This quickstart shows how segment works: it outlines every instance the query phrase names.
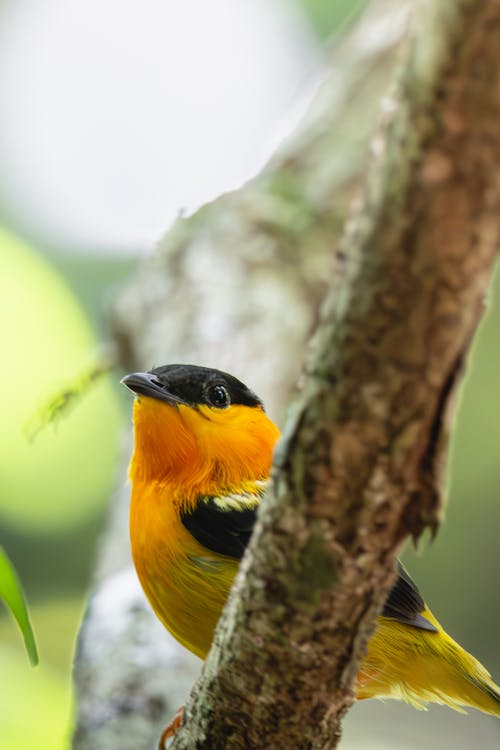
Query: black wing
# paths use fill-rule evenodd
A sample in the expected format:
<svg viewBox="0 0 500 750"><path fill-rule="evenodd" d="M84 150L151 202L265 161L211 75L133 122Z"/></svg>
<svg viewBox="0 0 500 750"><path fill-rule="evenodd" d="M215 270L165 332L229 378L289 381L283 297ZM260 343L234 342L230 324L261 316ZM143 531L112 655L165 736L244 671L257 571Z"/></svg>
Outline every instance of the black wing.
<svg viewBox="0 0 500 750"><path fill-rule="evenodd" d="M245 550L251 536L256 517L257 507L242 507L226 506L215 498L209 497L202 499L192 512L182 512L180 517L184 526L201 545L214 552L240 560L243 556Z"/></svg>
<svg viewBox="0 0 500 750"><path fill-rule="evenodd" d="M200 501L192 512L181 512L181 520L184 526L202 546L214 552L241 560L250 538L256 518L257 508L226 506L215 498L207 497ZM404 624L425 630L437 632L437 628L421 614L425 608L425 603L416 585L398 560L397 565L398 578L390 592L381 614Z"/></svg>
<svg viewBox="0 0 500 750"><path fill-rule="evenodd" d="M421 614L425 608L425 603L416 585L410 577L402 565L398 560L397 564L398 578L389 595L381 614L386 617L394 619L404 624L430 631L437 632L437 628Z"/></svg>

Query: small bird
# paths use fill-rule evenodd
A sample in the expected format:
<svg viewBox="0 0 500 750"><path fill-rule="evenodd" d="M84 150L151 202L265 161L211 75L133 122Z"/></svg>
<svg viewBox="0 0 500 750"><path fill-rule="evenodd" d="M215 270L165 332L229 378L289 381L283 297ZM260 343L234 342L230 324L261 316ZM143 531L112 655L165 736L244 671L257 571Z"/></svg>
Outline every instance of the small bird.
<svg viewBox="0 0 500 750"><path fill-rule="evenodd" d="M245 384L226 372L193 365L173 364L127 375L121 381L136 394L133 413L134 449L129 471L132 485L130 523L132 555L141 584L158 618L179 642L202 659L208 654L215 628L252 531L260 501L265 492L279 430L266 414L261 400ZM380 616L357 677L357 698L397 698L423 709L425 702L443 703L460 712L465 705L500 717L500 691L485 668L446 633L425 604L420 592L402 565L398 563L396 580ZM169 735L168 727L163 739L173 734L180 722L178 718Z"/></svg>

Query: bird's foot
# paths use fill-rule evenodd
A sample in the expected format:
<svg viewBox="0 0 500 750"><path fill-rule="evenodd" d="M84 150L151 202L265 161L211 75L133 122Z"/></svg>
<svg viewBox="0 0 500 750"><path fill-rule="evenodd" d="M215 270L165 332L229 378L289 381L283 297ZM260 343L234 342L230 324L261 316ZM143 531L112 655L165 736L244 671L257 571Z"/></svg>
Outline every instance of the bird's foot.
<svg viewBox="0 0 500 750"><path fill-rule="evenodd" d="M182 725L184 716L184 706L179 708L173 718L163 732L160 739L159 746L159 750L167 750L167 741L175 737L176 734Z"/></svg>

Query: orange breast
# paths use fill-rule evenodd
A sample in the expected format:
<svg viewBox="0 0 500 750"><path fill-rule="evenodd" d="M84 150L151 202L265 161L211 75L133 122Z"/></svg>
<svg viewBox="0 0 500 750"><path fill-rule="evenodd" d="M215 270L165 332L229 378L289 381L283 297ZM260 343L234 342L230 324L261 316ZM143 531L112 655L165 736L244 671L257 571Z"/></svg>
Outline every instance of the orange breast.
<svg viewBox="0 0 500 750"><path fill-rule="evenodd" d="M220 496L241 492L258 493L255 484L267 478L271 464L273 448L279 436L278 429L259 406L251 408L237 404L225 411L202 406L192 407L185 405L174 406L146 397L139 397L134 404L134 453L130 467L132 486L130 529L133 559L143 588L154 610L167 629L186 647L203 658L210 647L214 630L238 567L238 561L203 548L182 524L179 511L190 511L201 497L209 495Z"/></svg>
<svg viewBox="0 0 500 750"><path fill-rule="evenodd" d="M172 497L172 489L168 485L154 482L141 483L136 481L133 485L130 516L130 532L133 560L143 588L155 612L161 621L177 640L201 658L205 657L212 640L214 630L238 567L237 561L205 549L191 535L182 524L176 504Z"/></svg>

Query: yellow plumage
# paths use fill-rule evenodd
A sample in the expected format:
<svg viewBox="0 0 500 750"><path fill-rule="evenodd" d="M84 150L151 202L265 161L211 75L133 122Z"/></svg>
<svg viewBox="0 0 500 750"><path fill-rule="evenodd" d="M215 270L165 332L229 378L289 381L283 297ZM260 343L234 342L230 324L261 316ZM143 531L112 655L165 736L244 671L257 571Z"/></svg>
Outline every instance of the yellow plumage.
<svg viewBox="0 0 500 750"><path fill-rule="evenodd" d="M134 373L123 381L139 395L134 406L135 447L130 469L132 484L130 527L133 558L141 583L156 613L167 629L186 647L203 659L207 654L215 627L239 564L240 553L220 554L227 544L231 545L231 534L223 541L222 526L230 516L243 516L259 502L263 484L269 474L274 446L279 436L278 429L266 415L258 399L239 381L219 371L189 366L172 365L145 373ZM405 623L403 618L380 616L358 675L357 694L360 699L373 697L402 699L421 709L426 702L444 703L457 711L468 705L500 717L500 692L484 667L447 635L429 610L419 612L420 626ZM198 538L190 529L190 520L201 508L206 510L213 529L197 528ZM211 388L224 388L228 394L228 402L216 407L207 395ZM213 399L225 398L223 392L214 390ZM209 530L211 536L206 544L199 542ZM421 601L415 587L411 592Z"/></svg>
<svg viewBox="0 0 500 750"><path fill-rule="evenodd" d="M500 691L485 668L446 633L427 607L422 615L437 627L437 632L431 632L408 626L388 618L378 617L377 628L369 643L368 652L362 664L358 678L358 699L373 697L402 699L419 709L425 708L425 703L432 702L448 705L452 709L463 712L462 706L469 706L500 717Z"/></svg>
<svg viewBox="0 0 500 750"><path fill-rule="evenodd" d="M198 543L182 524L171 495L169 485L160 486L150 483L145 485L134 483L130 520L133 559L140 581L149 600L159 619L181 644L203 659L210 648L214 630L240 562L207 550Z"/></svg>

